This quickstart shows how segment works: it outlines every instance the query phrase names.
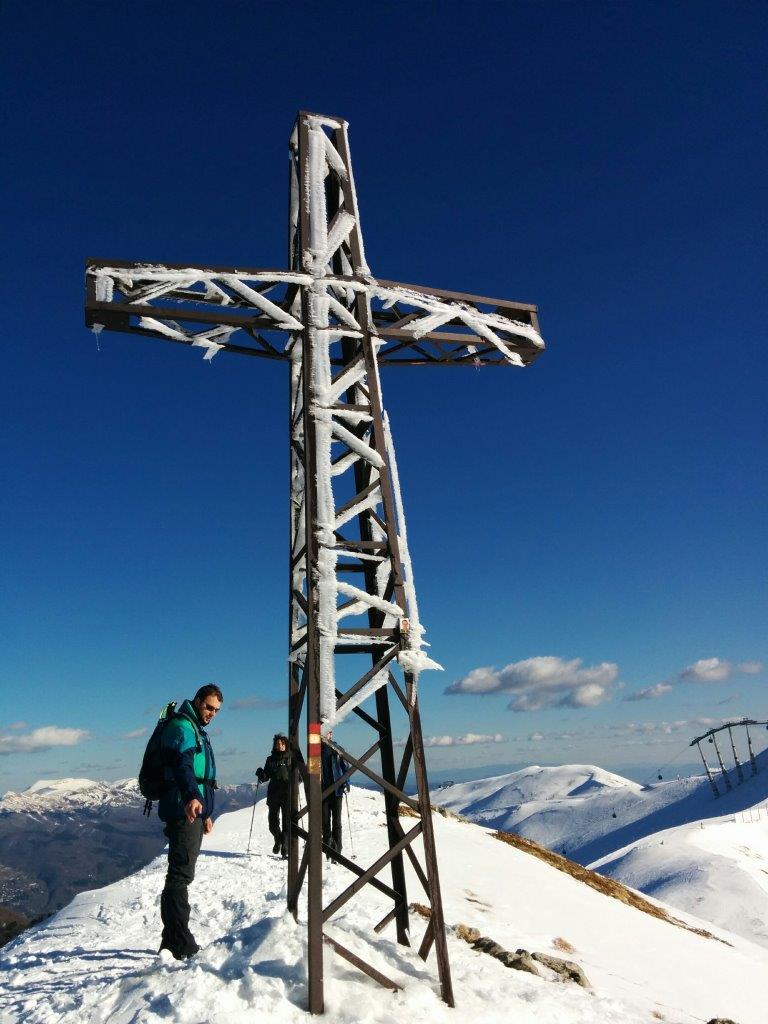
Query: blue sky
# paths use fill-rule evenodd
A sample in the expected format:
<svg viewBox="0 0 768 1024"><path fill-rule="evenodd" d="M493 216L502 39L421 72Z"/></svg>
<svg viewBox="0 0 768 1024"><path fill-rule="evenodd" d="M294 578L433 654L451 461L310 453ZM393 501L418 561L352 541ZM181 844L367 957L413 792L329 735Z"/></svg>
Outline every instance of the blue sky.
<svg viewBox="0 0 768 1024"><path fill-rule="evenodd" d="M100 347L83 326L83 262L86 257L284 267L287 247L286 141L300 107L347 118L368 258L378 277L538 303L548 350L530 369L391 368L382 379L398 452L422 618L443 673L422 676L422 710L427 737L502 736L497 743L441 743L429 752L433 775L493 766L576 761L653 772L664 763L691 764L687 744L707 720L766 715L765 572L765 61L768 49L764 4L480 3L394 3L114 5L31 3L1 8L2 190L4 313L2 503L0 792L52 776L124 777L135 772L147 730L160 706L215 678L227 698L215 736L223 782L248 778L285 719L287 460L285 366L221 355L210 366L184 347L102 334Z"/></svg>

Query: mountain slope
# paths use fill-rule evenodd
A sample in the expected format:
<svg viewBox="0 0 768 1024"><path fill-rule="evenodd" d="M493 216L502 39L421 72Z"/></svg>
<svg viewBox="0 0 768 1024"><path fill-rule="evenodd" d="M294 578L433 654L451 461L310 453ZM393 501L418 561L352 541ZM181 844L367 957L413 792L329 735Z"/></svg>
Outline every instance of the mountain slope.
<svg viewBox="0 0 768 1024"><path fill-rule="evenodd" d="M669 828L742 812L768 798L768 751L758 758L759 775L746 777L744 783L715 801L706 777L696 776L644 787L593 766L533 767L478 782L465 783L431 793L434 802L486 826L519 833L584 864L594 862L638 840Z"/></svg>
<svg viewBox="0 0 768 1024"><path fill-rule="evenodd" d="M498 841L486 828L434 815L457 1012L488 1024L647 1024L653 1019L691 1024L724 1015L744 1024L762 1024L765 1018L763 986L768 952L727 933L709 939L637 910L590 888L535 856ZM197 1021L226 1024L241 1020L295 1024L305 1021L305 905L300 906L299 927L284 911L285 862L270 856L265 807L260 803L256 813L257 855L244 856L250 822L248 809L223 816L205 843L192 893L194 931L205 947L195 960L182 964L161 961L155 953L160 927L157 905L164 872L163 858L108 888L79 895L70 906L0 951L0 969L6 982L0 1005L1 1024L106 1024ZM439 1000L434 953L426 965L415 955L425 923L412 915L413 948L396 947L392 924L378 937L370 927L391 905L370 887L355 897L333 919L327 931L404 986L392 995L329 952L326 962L326 1015L337 1024L390 1024L395 1019L454 1024L458 1017ZM512 970L462 941L453 930L460 923L473 927L511 951L520 947L557 955L565 942L575 949L569 956L581 965L593 987L591 991ZM386 844L382 801L376 794L353 788L350 801L355 854L361 863L371 863ZM324 902L348 885L350 874L335 866L324 873ZM410 899L424 899L406 861ZM702 922L683 916L696 928Z"/></svg>
<svg viewBox="0 0 768 1024"><path fill-rule="evenodd" d="M589 865L592 869L688 912L693 913L768 948L768 811L760 807L742 816L703 822L695 826L681 826L647 837Z"/></svg>
<svg viewBox="0 0 768 1024"><path fill-rule="evenodd" d="M695 777L643 787L588 766L534 767L506 775L436 791L433 799L473 820L522 835L629 886L768 947L768 810L760 807L768 793L768 762L764 753L758 757L758 775L748 775L742 784L715 801L706 777Z"/></svg>
<svg viewBox="0 0 768 1024"><path fill-rule="evenodd" d="M0 801L0 906L29 918L45 915L64 905L77 893L122 878L158 855L165 843L160 824L154 813L149 819L141 814L145 799L140 795L135 779L109 784L84 779L62 779L36 783L21 793L8 792ZM217 806L224 810L245 806L253 800L253 788L249 786L223 787L217 794Z"/></svg>

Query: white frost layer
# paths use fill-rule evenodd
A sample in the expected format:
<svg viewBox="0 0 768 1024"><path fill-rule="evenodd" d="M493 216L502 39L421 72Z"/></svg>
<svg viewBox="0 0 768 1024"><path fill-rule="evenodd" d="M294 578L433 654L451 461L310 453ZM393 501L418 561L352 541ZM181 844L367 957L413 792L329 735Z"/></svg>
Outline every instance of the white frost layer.
<svg viewBox="0 0 768 1024"><path fill-rule="evenodd" d="M337 634L336 589L335 512L332 482L332 423L329 411L316 407L312 410L315 438L315 464L317 497L318 545L317 571L320 699L320 713L323 720L333 714L336 708L335 666L334 662ZM330 333L326 330L328 323L329 303L322 281L314 284L310 299L310 340L313 356L311 371L312 389L315 394L323 394L329 389L331 377L330 350Z"/></svg>
<svg viewBox="0 0 768 1024"><path fill-rule="evenodd" d="M443 666L428 657L424 650L407 649L400 651L397 658L398 662L405 672L411 673L414 677L414 686L419 674L423 671L429 669L443 671Z"/></svg>

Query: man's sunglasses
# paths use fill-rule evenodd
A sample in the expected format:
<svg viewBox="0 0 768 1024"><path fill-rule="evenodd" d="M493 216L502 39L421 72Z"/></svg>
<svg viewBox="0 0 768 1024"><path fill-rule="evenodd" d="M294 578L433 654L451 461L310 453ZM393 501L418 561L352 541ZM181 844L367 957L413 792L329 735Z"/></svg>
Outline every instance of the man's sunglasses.
<svg viewBox="0 0 768 1024"><path fill-rule="evenodd" d="M210 712L214 714L220 710L220 706L218 707L208 704L210 703L206 703L202 705L203 709Z"/></svg>

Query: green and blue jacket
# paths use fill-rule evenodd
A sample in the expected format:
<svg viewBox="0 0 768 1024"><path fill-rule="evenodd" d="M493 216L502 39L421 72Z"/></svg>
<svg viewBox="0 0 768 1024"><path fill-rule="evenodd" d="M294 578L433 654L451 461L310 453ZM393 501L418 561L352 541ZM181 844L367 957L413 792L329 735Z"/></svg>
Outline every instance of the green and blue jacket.
<svg viewBox="0 0 768 1024"><path fill-rule="evenodd" d="M167 822L185 818L184 806L192 799L199 799L203 805L202 818L212 817L214 807L214 794L216 774L215 761L210 742L195 708L191 701L185 700L164 729L161 740L161 748L165 780L168 784L159 800L158 815L162 821Z"/></svg>

